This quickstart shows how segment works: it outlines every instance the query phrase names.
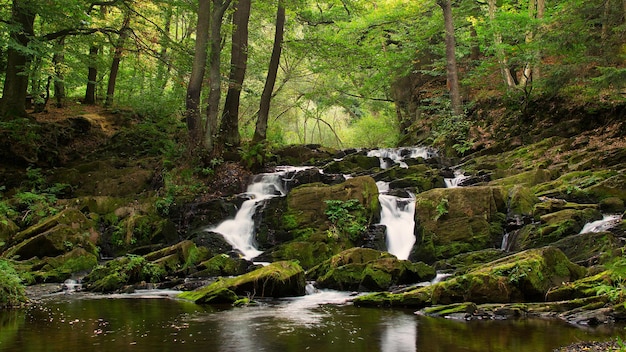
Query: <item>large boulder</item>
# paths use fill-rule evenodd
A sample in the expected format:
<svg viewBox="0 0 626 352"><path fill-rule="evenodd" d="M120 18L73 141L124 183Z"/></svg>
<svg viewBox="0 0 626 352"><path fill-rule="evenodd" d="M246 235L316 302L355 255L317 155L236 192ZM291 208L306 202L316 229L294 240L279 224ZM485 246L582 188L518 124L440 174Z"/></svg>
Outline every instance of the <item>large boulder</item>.
<svg viewBox="0 0 626 352"><path fill-rule="evenodd" d="M574 281L583 277L586 273L585 269L569 261L567 257L559 250L553 247L544 247L523 252L491 262L467 273L430 286L418 288L401 293L379 293L357 297L354 301L355 305L368 306L407 306L417 308L438 304L449 304L466 302L483 303L503 303L516 302L543 301L547 293L557 287L561 286L566 282Z"/></svg>
<svg viewBox="0 0 626 352"><path fill-rule="evenodd" d="M56 257L72 250L78 247L83 248L93 254L98 253L95 245L98 235L94 228L93 221L89 220L79 211L75 209L68 209L42 222L16 234L10 241L11 245L2 254L3 257L25 260L35 257Z"/></svg>
<svg viewBox="0 0 626 352"><path fill-rule="evenodd" d="M220 254L198 264L196 268L198 271L191 275L195 277L207 277L230 276L235 276L244 274L249 271L249 269L254 267L253 263L243 258L234 258L226 254Z"/></svg>
<svg viewBox="0 0 626 352"><path fill-rule="evenodd" d="M587 208L582 210L566 209L544 215L539 218L540 222L523 227L514 237L510 247L511 250L522 250L530 248L535 248L551 244L568 236L578 234L586 223L590 221L602 219L602 216L598 210L594 208Z"/></svg>
<svg viewBox="0 0 626 352"><path fill-rule="evenodd" d="M437 260L453 257L457 254L489 248L499 247L503 234L503 224L505 220L506 206L506 192L504 188L498 187L472 187L466 188L433 189L417 195L415 216L417 240L409 259L431 263Z"/></svg>
<svg viewBox="0 0 626 352"><path fill-rule="evenodd" d="M276 298L280 297L301 296L305 295L305 288L306 284L304 271L296 262L290 261L277 262L240 276L232 278L223 278L209 285L193 291L180 293L179 297L193 301L199 304L209 304L234 303L238 296L242 296L250 298L261 297L272 297Z"/></svg>
<svg viewBox="0 0 626 352"><path fill-rule="evenodd" d="M388 289L393 285L411 284L431 280L436 274L434 268L423 263L415 263L405 260L399 260L394 256L388 253L365 248L351 248L336 255L310 270L307 274L308 278L316 281L316 285L321 288L329 288L341 290L360 291L380 291Z"/></svg>
<svg viewBox="0 0 626 352"><path fill-rule="evenodd" d="M300 229L305 228L314 228L318 230L324 231L328 229L330 224L327 219L325 212L327 208L325 201L332 200L347 201L355 199L364 207L362 216L371 221L375 219L379 215L380 207L378 200L378 189L373 178L366 176L362 176L349 179L340 184L332 186L318 183L305 185L295 188L287 195L287 204L288 210L284 217L288 218L284 220L291 227Z"/></svg>

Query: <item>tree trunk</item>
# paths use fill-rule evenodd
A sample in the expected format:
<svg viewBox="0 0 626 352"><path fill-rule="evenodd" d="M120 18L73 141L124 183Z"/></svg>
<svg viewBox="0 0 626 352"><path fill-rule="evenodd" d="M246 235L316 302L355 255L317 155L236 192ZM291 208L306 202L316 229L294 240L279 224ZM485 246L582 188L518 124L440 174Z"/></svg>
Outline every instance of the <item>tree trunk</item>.
<svg viewBox="0 0 626 352"><path fill-rule="evenodd" d="M10 37L17 44L17 48L13 45L9 46L7 57L7 66L2 98L0 102L0 116L4 119L11 119L15 117L26 116L26 102L28 87L28 67L31 61L31 55L27 54L26 49L30 42L30 38L34 36L34 22L36 14L32 12L28 9L28 4L24 4L21 0L14 0L12 6L11 24L16 27L10 33Z"/></svg>
<svg viewBox="0 0 626 352"><path fill-rule="evenodd" d="M502 36L499 30L494 30L494 44L496 52L497 59L499 64L501 73L507 88L516 88L516 83L509 69L507 59L506 61L506 56L502 47ZM488 0L488 14L492 24L495 22L495 14L497 9L496 0Z"/></svg>
<svg viewBox="0 0 626 352"><path fill-rule="evenodd" d="M87 84L85 97L82 103L92 105L96 104L96 96L97 74L97 61L99 49L97 46L93 45L90 47L89 54L88 81Z"/></svg>
<svg viewBox="0 0 626 352"><path fill-rule="evenodd" d="M55 52L53 56L53 63L55 72L54 87L54 97L56 101L56 105L59 109L64 106L66 96L64 71L63 67L65 59L64 55L65 37L63 37L58 40Z"/></svg>
<svg viewBox="0 0 626 352"><path fill-rule="evenodd" d="M111 66L108 83L105 104L107 107L112 105L113 103L115 89L117 76L119 71L119 67L124 49L125 40L129 35L130 13L126 13L123 22L120 32L117 44L115 47L114 54Z"/></svg>
<svg viewBox="0 0 626 352"><path fill-rule="evenodd" d="M437 3L442 8L444 20L445 28L446 58L447 79L449 88L452 110L455 115L460 115L463 113L462 102L459 86L457 63L456 64L455 50L456 44L454 34L454 25L452 11L451 0L438 0Z"/></svg>
<svg viewBox="0 0 626 352"><path fill-rule="evenodd" d="M169 79L169 74L171 70L171 60L169 59L167 49L168 49L167 40L168 34L170 33L172 18L172 8L168 6L165 10L165 22L163 30L162 38L160 43L161 47L161 50L159 54L160 61L159 65L157 69L157 75L156 80L160 85L161 92L163 92L167 86ZM209 9L207 13L210 13L210 0L199 0L199 2L207 2ZM207 15L205 20L208 27L209 19L209 15Z"/></svg>
<svg viewBox="0 0 626 352"><path fill-rule="evenodd" d="M187 88L186 101L186 109L185 116L191 143L196 146L203 144L202 134L202 121L200 113L200 99L202 87L202 83L205 73L209 35L209 29L211 5L210 0L199 0L198 13L198 21L196 29L196 35L195 52L190 80Z"/></svg>
<svg viewBox="0 0 626 352"><path fill-rule="evenodd" d="M263 91L261 96L257 121L253 139L253 143L259 143L266 140L266 136L268 124L270 105L273 91L277 77L281 54L284 34L285 16L285 6L283 0L279 0L275 25L275 35L272 53L268 69L268 72Z"/></svg>
<svg viewBox="0 0 626 352"><path fill-rule="evenodd" d="M210 45L209 58L209 95L207 101L207 118L205 122L204 137L204 142L206 147L210 152L215 147L213 146L214 136L217 132L217 121L219 110L219 106L221 95L221 77L220 73L221 53L221 34L222 22L225 11L229 7L231 0L213 0L213 4L210 27L209 40Z"/></svg>
<svg viewBox="0 0 626 352"><path fill-rule="evenodd" d="M231 52L231 69L229 77L229 85L222 115L218 140L223 146L238 147L240 143L240 138L238 122L240 95L247 65L248 51L248 27L251 5L251 0L239 0L233 18L233 28Z"/></svg>

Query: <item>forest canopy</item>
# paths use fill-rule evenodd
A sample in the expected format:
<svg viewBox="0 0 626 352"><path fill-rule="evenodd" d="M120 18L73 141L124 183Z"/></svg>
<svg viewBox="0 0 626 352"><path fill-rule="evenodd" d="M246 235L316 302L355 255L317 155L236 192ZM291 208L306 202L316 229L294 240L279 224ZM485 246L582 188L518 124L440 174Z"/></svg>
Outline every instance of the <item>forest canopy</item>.
<svg viewBox="0 0 626 352"><path fill-rule="evenodd" d="M521 111L538 96L588 101L624 101L626 80L626 0L565 0L557 2L541 0L456 1L450 0L325 0L100 0L0 0L0 84L3 88L0 109L2 129L6 129L33 114L54 106L101 104L113 109L131 109L150 121L165 119L187 130L188 146L202 154L217 156L242 144L273 145L316 143L334 147L384 147L415 141L416 125L431 120L432 137L452 136L455 149L462 153L469 145L467 114L477 101L497 98L515 102Z"/></svg>

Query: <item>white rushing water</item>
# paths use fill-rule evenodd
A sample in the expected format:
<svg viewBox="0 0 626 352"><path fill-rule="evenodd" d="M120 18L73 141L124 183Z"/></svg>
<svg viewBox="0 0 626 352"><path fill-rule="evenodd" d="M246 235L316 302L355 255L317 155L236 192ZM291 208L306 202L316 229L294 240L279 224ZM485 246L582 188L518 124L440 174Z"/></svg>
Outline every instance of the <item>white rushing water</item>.
<svg viewBox="0 0 626 352"><path fill-rule="evenodd" d="M455 169L454 172L455 177L453 178L444 178L444 183L445 181L446 188L457 188L462 181L468 178L468 176L464 175L463 171L459 169Z"/></svg>
<svg viewBox="0 0 626 352"><path fill-rule="evenodd" d="M415 200L413 197L409 198L403 198L386 194L390 188L386 182L378 181L377 185L379 189L379 201L381 205L381 219L380 224L386 226L386 231L387 251L402 260L408 259L412 248L416 240L414 233L415 219L414 221L415 207Z"/></svg>
<svg viewBox="0 0 626 352"><path fill-rule="evenodd" d="M426 159L437 156L436 151L431 148L425 147L407 147L405 148L383 148L369 151L367 155L369 157L378 157L380 160L380 166L382 169L386 169L396 164L403 168L408 168L408 165L403 161L407 159L415 159L420 157Z"/></svg>
<svg viewBox="0 0 626 352"><path fill-rule="evenodd" d="M602 220L595 221L585 224L583 228L580 232L580 234L592 232L600 232L605 231L609 229L614 226L621 221L622 217L621 215L604 215Z"/></svg>
<svg viewBox="0 0 626 352"><path fill-rule="evenodd" d="M287 192L285 186L286 181L284 177L290 172L302 170L306 168L284 167L273 173L260 174L255 176L252 183L248 187L246 193L249 199L243 202L235 217L224 221L215 227L206 230L222 234L227 242L242 253L244 258L250 260L263 253L257 249L254 242L254 215L257 208L263 201L273 197L280 197L285 196Z"/></svg>

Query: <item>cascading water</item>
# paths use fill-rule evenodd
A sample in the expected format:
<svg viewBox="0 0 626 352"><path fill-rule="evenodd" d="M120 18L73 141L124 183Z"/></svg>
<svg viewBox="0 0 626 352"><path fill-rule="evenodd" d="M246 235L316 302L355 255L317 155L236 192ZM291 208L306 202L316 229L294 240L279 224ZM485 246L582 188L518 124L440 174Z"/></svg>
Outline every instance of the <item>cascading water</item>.
<svg viewBox="0 0 626 352"><path fill-rule="evenodd" d="M215 227L206 230L223 235L224 239L243 254L244 258L250 260L263 253L257 249L254 242L254 215L257 208L262 202L270 198L285 196L287 192L285 186L285 176L288 172L300 170L302 168L283 168L273 173L255 175L253 182L249 185L245 194L250 198L244 201L234 218L226 220Z"/></svg>
<svg viewBox="0 0 626 352"><path fill-rule="evenodd" d="M607 230L613 227L621 221L623 215L604 215L602 220L595 221L585 224L580 233L580 234L592 232L602 232Z"/></svg>
<svg viewBox="0 0 626 352"><path fill-rule="evenodd" d="M447 189L448 188L455 188L460 187L460 183L468 178L469 177L465 175L462 170L458 169L457 168L454 172L455 177L453 178L445 178L444 181Z"/></svg>
<svg viewBox="0 0 626 352"><path fill-rule="evenodd" d="M367 157L378 157L380 160L380 165L381 169L386 169L393 166L395 164L399 164L403 168L408 168L408 166L403 160L420 158L428 159L436 156L437 152L431 148L425 147L413 147L411 148L387 148L372 150L368 152Z"/></svg>
<svg viewBox="0 0 626 352"><path fill-rule="evenodd" d="M412 248L416 240L414 234L414 229L415 223L414 219L415 207L415 198L403 198L386 194L390 188L386 182L378 181L377 185L379 189L379 201L381 205L381 219L380 224L386 226L386 231L387 251L402 260L408 259Z"/></svg>

